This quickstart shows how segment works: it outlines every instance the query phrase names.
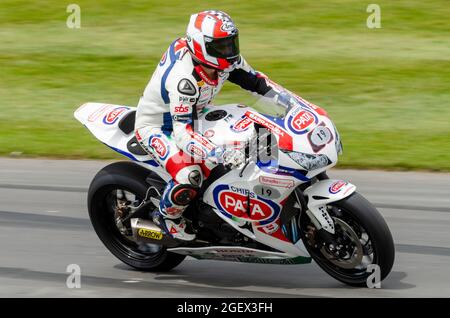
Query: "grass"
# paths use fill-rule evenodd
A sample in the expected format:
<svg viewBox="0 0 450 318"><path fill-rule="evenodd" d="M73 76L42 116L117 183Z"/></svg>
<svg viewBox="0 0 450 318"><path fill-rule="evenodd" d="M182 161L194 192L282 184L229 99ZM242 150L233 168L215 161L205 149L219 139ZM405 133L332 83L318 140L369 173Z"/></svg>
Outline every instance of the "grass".
<svg viewBox="0 0 450 318"><path fill-rule="evenodd" d="M162 54L172 40L183 35L190 13L213 7L229 12L240 28L242 52L250 64L284 86L327 110L343 136L344 152L339 167L353 167L450 171L450 26L447 0L420 1L416 0L377 1L381 8L382 29L367 29L366 24L368 2L360 1L217 1L213 2L167 1L135 0L131 2L106 0L93 1L77 0L81 8L81 29L67 29L66 24L66 3L59 1L23 1L1 0L0 6L0 156L20 151L25 156L47 156L69 158L116 158L115 154L95 140L73 117L73 111L87 100L129 105L135 105ZM215 103L236 102L254 103L254 97L229 83L225 86Z"/></svg>

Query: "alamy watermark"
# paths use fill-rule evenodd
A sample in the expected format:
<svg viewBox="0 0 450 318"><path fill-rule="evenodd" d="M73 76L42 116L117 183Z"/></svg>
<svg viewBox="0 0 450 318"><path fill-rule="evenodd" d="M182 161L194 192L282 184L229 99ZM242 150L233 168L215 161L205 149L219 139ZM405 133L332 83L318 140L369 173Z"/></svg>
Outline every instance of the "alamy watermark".
<svg viewBox="0 0 450 318"><path fill-rule="evenodd" d="M79 265L75 264L69 264L66 269L66 272L70 274L69 275L66 280L66 284L67 288L71 289L78 288L76 289L81 288L81 269Z"/></svg>
<svg viewBox="0 0 450 318"><path fill-rule="evenodd" d="M366 281L367 287L370 288L381 288L381 270L379 265L375 264L369 264L367 267L366 272L371 273L368 277Z"/></svg>
<svg viewBox="0 0 450 318"><path fill-rule="evenodd" d="M66 12L71 14L67 17L66 23L67 27L71 29L77 29L81 28L81 9L79 5L77 4L69 4L66 9Z"/></svg>
<svg viewBox="0 0 450 318"><path fill-rule="evenodd" d="M369 4L366 9L366 13L371 13L368 17L366 21L366 24L367 28L372 29L381 28L381 9L379 5L377 4Z"/></svg>

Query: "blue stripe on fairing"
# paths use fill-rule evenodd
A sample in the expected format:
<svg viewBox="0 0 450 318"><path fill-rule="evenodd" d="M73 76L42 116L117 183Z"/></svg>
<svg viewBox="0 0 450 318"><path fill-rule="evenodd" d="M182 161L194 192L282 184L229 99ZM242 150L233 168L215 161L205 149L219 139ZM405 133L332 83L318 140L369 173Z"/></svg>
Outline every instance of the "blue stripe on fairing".
<svg viewBox="0 0 450 318"><path fill-rule="evenodd" d="M133 155L127 152L123 151L119 149L106 144L105 145L117 152L125 156L134 161L138 161Z"/></svg>
<svg viewBox="0 0 450 318"><path fill-rule="evenodd" d="M140 161L136 159L133 155L127 152L121 150L117 148L110 146L106 144L105 145L117 152L125 156L134 161L140 162ZM154 160L150 160L143 162L145 163L155 167L159 166L157 162Z"/></svg>
<svg viewBox="0 0 450 318"><path fill-rule="evenodd" d="M268 119L279 126L283 128L285 128L284 121L282 118L269 115L263 114L262 115L262 116Z"/></svg>
<svg viewBox="0 0 450 318"><path fill-rule="evenodd" d="M292 176L304 182L310 181L310 179L305 176L300 172L297 170L293 168L278 165L276 160L272 160L267 163L264 163L258 160L256 164L262 171L277 175L287 175ZM277 168L285 171L275 171L270 168Z"/></svg>
<svg viewBox="0 0 450 318"><path fill-rule="evenodd" d="M180 54L181 53L175 54L175 50L174 48L177 41L176 39L170 46L168 50L169 52L170 64L167 68L162 77L161 82L161 94L162 98L166 104L170 103L170 101L166 87L166 81L168 76Z"/></svg>
<svg viewBox="0 0 450 318"><path fill-rule="evenodd" d="M146 161L143 162L145 163L155 167L157 167L160 165L154 160L148 160Z"/></svg>

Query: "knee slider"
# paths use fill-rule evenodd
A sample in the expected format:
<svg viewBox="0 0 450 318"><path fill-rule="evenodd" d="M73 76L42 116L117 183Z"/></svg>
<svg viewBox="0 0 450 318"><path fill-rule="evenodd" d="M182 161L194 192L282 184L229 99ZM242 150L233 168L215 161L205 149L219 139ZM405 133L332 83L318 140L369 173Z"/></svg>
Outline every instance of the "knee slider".
<svg viewBox="0 0 450 318"><path fill-rule="evenodd" d="M196 188L190 185L182 184L178 184L172 189L171 194L171 200L174 204L178 205L183 206L187 205L194 199L198 192Z"/></svg>

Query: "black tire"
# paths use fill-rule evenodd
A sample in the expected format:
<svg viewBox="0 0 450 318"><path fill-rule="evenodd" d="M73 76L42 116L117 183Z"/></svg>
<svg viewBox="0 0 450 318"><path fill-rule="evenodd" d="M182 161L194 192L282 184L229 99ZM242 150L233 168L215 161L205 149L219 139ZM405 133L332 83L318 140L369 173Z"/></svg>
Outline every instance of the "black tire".
<svg viewBox="0 0 450 318"><path fill-rule="evenodd" d="M116 189L123 189L130 192L143 199L149 186L146 180L150 176L152 184L159 190L164 189L165 182L154 173L133 162L116 162L105 167L97 173L90 185L88 195L88 209L91 222L99 238L110 252L124 263L132 267L142 271L169 271L178 265L184 260L186 256L166 251L165 247L155 253L145 253L136 248L136 244L128 240L120 233L115 224L106 202L106 196L112 191Z"/></svg>
<svg viewBox="0 0 450 318"><path fill-rule="evenodd" d="M345 199L335 202L329 205L341 209L347 213L361 226L365 229L370 238L374 255L372 264L377 264L380 268L380 277L382 281L391 272L395 257L395 249L393 239L389 229L384 219L375 207L361 195L355 192ZM306 248L317 264L325 271L334 278L349 285L358 287L367 286L367 279L371 274L370 272L366 273L361 273L352 275L344 270L340 270L337 266L331 263L316 250L312 247L305 243ZM305 239L303 230L301 232L304 240Z"/></svg>

